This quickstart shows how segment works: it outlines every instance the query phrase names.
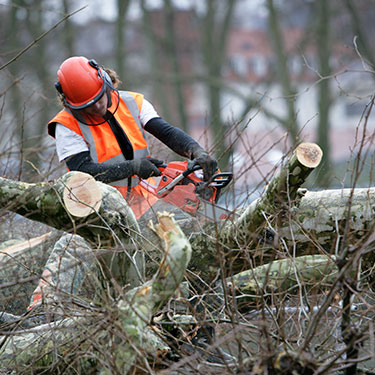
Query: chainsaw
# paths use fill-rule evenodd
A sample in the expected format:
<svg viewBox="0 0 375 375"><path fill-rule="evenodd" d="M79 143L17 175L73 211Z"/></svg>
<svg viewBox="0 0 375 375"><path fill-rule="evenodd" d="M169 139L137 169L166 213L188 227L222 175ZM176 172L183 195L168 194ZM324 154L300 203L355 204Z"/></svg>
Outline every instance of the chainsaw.
<svg viewBox="0 0 375 375"><path fill-rule="evenodd" d="M161 172L161 176L153 179L156 183L155 184L147 180L141 180L140 186L160 199L175 206L192 215L200 214L212 220L222 220L232 218L233 214L231 211L216 205L222 188L228 185L231 181L233 176L231 172L219 172L213 175L209 181L204 181L202 171L200 166L192 162L188 163L187 161L179 162L174 161L157 167Z"/></svg>

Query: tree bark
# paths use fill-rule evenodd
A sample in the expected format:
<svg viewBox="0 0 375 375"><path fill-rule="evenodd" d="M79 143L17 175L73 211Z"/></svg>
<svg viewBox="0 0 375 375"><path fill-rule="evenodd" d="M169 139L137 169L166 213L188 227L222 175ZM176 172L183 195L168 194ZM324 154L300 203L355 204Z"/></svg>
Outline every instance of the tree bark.
<svg viewBox="0 0 375 375"><path fill-rule="evenodd" d="M273 221L271 217L277 217L281 213L292 206L298 198L298 190L305 181L311 172L319 165L322 158L322 151L316 144L310 143L301 143L296 148L290 157L279 170L279 172L273 177L260 198L247 207L244 213L228 227L223 237L227 239L225 243L229 245L232 238L238 238L237 234L241 235L240 243L247 245L254 239L254 235L259 234L259 229L265 226L266 220Z"/></svg>
<svg viewBox="0 0 375 375"><path fill-rule="evenodd" d="M41 222L66 232L73 232L80 235L90 243L98 247L127 243L131 237L138 234L139 230L138 224L133 213L119 192L111 186L95 181L93 177L80 172L69 172L54 182L30 183L15 181L0 177L0 206L33 220Z"/></svg>
<svg viewBox="0 0 375 375"><path fill-rule="evenodd" d="M328 190L314 192L312 191L306 191L301 199L296 206L292 208L290 215L283 223L279 230L279 234L286 242L288 249L295 249L296 254L324 252L337 255L343 240L344 229L348 219L349 221L349 232L346 237L347 241L346 246L358 244L365 240L371 233L375 224L374 220L375 200L375 187L367 188ZM348 218L349 206L350 208L350 217Z"/></svg>
<svg viewBox="0 0 375 375"><path fill-rule="evenodd" d="M314 255L310 256L304 256L279 260L241 272L225 279L224 283L219 282L215 292L224 299L225 294L229 295L231 299L235 296L235 305L239 311L247 312L258 305L263 300L269 298L285 298L285 293L292 294L300 287L303 287L305 291L314 289L315 292L319 291L321 292L330 287L337 276L338 272L334 257L323 255ZM228 303L233 303L233 301L228 301ZM225 289L227 293L223 293Z"/></svg>

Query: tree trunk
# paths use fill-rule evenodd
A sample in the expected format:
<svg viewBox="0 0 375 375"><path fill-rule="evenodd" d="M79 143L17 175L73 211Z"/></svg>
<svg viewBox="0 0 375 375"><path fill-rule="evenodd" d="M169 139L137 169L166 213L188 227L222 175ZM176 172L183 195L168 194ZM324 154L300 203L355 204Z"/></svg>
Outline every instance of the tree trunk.
<svg viewBox="0 0 375 375"><path fill-rule="evenodd" d="M130 0L117 0L117 18L115 23L116 29L115 35L116 35L115 41L116 61L116 69L118 74L121 78L125 76L126 66L126 44L124 36L125 36L125 32L127 23L126 17L129 6Z"/></svg>
<svg viewBox="0 0 375 375"><path fill-rule="evenodd" d="M315 253L324 251L331 254L338 255L338 251L342 245L345 226L349 218L349 232L346 236L347 240L346 246L358 244L369 236L374 226L375 196L375 188L359 188L357 189L348 189L317 191L318 192L307 191L301 199L297 206L292 208L290 215L283 223L279 230L279 234L286 242L288 249L294 249L297 254ZM349 207L350 209L350 217L348 218Z"/></svg>
<svg viewBox="0 0 375 375"><path fill-rule="evenodd" d="M260 198L251 204L245 211L233 224L229 226L223 237L227 237L226 245L231 238L235 238L237 233L241 233L243 237L239 240L247 246L259 233L259 229L264 227L266 220L273 221L271 217L275 218L295 204L298 199L298 190L312 171L319 165L323 155L321 149L316 144L308 143L300 143L290 157L279 170L279 172L273 177Z"/></svg>
<svg viewBox="0 0 375 375"><path fill-rule="evenodd" d="M213 0L206 1L206 10L202 20L202 28L201 33L203 62L205 66L205 72L207 76L205 80L209 97L209 117L211 130L215 145L215 153L219 162L219 166L224 170L227 166L231 151L229 146L225 140L226 136L226 126L220 114L222 110L221 98L222 88L215 83L222 75L222 71L225 58L229 33L229 28L232 21L235 7L237 0L230 0L224 3ZM223 4L226 8L223 12L224 16L222 20L220 18L220 11Z"/></svg>
<svg viewBox="0 0 375 375"><path fill-rule="evenodd" d="M269 14L269 28L271 40L275 53L275 57L277 64L277 71L281 86L282 92L285 98L286 110L287 111L286 120L283 124L286 124L286 129L289 133L291 142L294 146L298 141L298 135L299 127L297 121L297 117L294 104L296 99L295 96L296 92L291 83L292 82L288 68L287 55L286 49L284 45L283 37L280 28L277 14L273 0L267 0L267 6Z"/></svg>
<svg viewBox="0 0 375 375"><path fill-rule="evenodd" d="M140 6L142 10L144 30L146 36L148 40L147 49L148 53L147 56L150 66L150 81L152 84L153 97L155 98L155 102L158 103L162 117L167 119L171 118L170 110L167 99L167 95L159 95L166 91L166 85L164 84L165 80L161 68L162 64L161 60L158 55L160 42L158 40L153 30L152 19L150 12L147 8L144 0L140 0Z"/></svg>
<svg viewBox="0 0 375 375"><path fill-rule="evenodd" d="M106 246L113 244L123 244L128 242L130 238L139 233L138 224L133 213L119 192L111 186L95 181L93 177L80 172L69 172L54 182L45 182L32 184L10 180L5 178L0 178L0 206L31 219L47 224L57 229L78 234L97 247Z"/></svg>
<svg viewBox="0 0 375 375"><path fill-rule="evenodd" d="M178 77L182 74L180 66L179 56L179 52L177 47L178 43L176 38L177 32L175 17L174 7L170 0L164 0L164 11L165 17L164 21L165 27L165 42L167 59L171 66L171 70L174 76ZM175 105L179 116L178 121L179 125L184 131L188 132L188 120L186 110L185 108L186 102L184 95L183 85L181 81L177 79L174 83L174 97L176 101Z"/></svg>
<svg viewBox="0 0 375 375"><path fill-rule="evenodd" d="M318 97L318 106L319 120L317 141L323 151L324 155L323 162L318 171L318 176L317 180L318 186L327 187L330 185L332 175L330 137L330 121L329 116L332 99L330 85L330 79L331 71L330 64L332 45L331 47L330 24L330 19L331 7L330 3L324 0L320 0L316 3L317 11L317 17L318 22L317 29L317 48L319 60L319 73L322 79L318 87L319 92Z"/></svg>

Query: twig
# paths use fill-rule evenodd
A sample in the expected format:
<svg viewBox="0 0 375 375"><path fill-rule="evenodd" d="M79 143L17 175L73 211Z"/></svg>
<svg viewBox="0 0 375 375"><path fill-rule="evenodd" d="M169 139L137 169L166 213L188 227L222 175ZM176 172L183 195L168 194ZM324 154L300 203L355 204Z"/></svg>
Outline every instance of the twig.
<svg viewBox="0 0 375 375"><path fill-rule="evenodd" d="M43 38L53 30L57 28L58 26L69 18L87 7L87 4L79 9L73 12L68 14L47 31L42 34L22 50L14 57L6 63L4 65L0 66L0 71L2 70L15 61L22 55Z"/></svg>

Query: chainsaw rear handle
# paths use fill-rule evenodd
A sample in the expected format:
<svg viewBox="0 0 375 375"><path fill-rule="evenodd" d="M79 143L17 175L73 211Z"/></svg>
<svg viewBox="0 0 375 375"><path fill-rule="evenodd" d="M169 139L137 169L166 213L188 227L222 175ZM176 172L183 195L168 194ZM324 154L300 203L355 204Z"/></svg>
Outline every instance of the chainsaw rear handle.
<svg viewBox="0 0 375 375"><path fill-rule="evenodd" d="M230 172L221 172L214 174L208 183L208 187L209 186L215 187L220 189L225 187L231 182L233 178L233 174Z"/></svg>
<svg viewBox="0 0 375 375"><path fill-rule="evenodd" d="M233 175L231 172L218 172L213 175L210 179L210 180L206 182L207 186L209 186L214 187L219 189L223 188L229 184L232 181ZM198 170L202 169L200 165L193 161L191 166L190 168L188 164L188 169L184 172L183 173L184 177L186 177L191 173Z"/></svg>

